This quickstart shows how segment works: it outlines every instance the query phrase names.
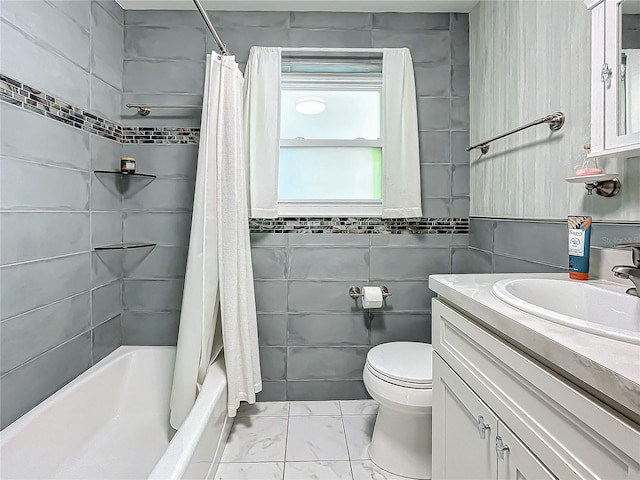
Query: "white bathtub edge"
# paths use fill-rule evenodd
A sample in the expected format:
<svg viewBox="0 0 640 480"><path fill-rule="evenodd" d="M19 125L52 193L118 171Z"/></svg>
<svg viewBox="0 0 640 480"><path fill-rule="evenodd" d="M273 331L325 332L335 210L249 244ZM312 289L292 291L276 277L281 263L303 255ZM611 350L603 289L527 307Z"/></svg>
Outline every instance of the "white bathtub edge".
<svg viewBox="0 0 640 480"><path fill-rule="evenodd" d="M203 420L213 418L216 407L223 406L225 414L224 422L219 435L213 460L208 469L208 476L215 472L225 446L231 423L226 413L227 395L227 384L225 364L223 355L220 355L209 368L199 395L192 409L176 433L162 457L154 467L148 478L152 480L181 479L189 467L195 452L209 422Z"/></svg>
<svg viewBox="0 0 640 480"><path fill-rule="evenodd" d="M206 480L213 480L217 471L221 459L233 424L233 419L227 415L224 423L222 431L213 462L206 477L205 476Z"/></svg>

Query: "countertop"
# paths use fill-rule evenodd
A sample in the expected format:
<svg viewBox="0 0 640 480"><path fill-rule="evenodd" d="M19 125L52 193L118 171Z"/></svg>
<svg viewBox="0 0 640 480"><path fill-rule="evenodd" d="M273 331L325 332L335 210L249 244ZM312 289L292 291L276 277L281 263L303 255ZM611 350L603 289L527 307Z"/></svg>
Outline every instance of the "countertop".
<svg viewBox="0 0 640 480"><path fill-rule="evenodd" d="M543 278L568 280L566 274L488 274L430 275L429 286L440 298L453 307L474 317L481 324L517 348L532 356L560 375L581 387L623 415L640 424L640 346L606 338L574 329L525 313L510 306L495 297L491 292L492 285L499 280L523 278Z"/></svg>

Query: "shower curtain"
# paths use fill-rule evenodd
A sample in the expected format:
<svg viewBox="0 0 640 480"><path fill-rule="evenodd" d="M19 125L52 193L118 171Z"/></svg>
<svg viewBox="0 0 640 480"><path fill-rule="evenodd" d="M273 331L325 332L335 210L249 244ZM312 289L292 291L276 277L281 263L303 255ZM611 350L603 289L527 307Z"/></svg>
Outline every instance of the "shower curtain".
<svg viewBox="0 0 640 480"><path fill-rule="evenodd" d="M249 239L247 197L243 148L243 79L233 56L207 55L207 63L192 222L170 406L170 422L173 428L179 428L194 403L209 366L224 347L228 384L228 414L233 418L241 401L255 402L255 394L262 389L258 351L257 324Z"/></svg>

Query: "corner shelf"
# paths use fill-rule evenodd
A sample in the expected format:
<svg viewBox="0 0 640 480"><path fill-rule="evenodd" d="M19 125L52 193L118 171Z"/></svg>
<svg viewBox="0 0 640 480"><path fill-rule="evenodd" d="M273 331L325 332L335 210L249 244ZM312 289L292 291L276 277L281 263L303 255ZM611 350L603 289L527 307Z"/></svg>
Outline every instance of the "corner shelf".
<svg viewBox="0 0 640 480"><path fill-rule="evenodd" d="M120 277L129 273L143 261L151 252L156 247L156 243L120 243L116 244L96 247L94 249L98 256L112 273Z"/></svg>
<svg viewBox="0 0 640 480"><path fill-rule="evenodd" d="M112 171L96 170L94 173L101 183L115 195L123 195L129 197L139 192L156 179L155 175L135 173L125 173L118 171Z"/></svg>
<svg viewBox="0 0 640 480"><path fill-rule="evenodd" d="M596 174L592 175L588 175L574 176L565 178L566 181L570 183L580 183L589 184L602 182L612 180L618 177L618 174Z"/></svg>

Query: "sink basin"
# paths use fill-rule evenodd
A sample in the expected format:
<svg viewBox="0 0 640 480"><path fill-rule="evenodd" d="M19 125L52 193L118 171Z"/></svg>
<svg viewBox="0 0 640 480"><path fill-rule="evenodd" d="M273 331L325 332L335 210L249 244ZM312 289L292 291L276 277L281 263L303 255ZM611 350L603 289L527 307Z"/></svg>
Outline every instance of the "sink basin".
<svg viewBox="0 0 640 480"><path fill-rule="evenodd" d="M577 281L546 279L517 279L497 281L492 288L493 294L502 301L522 311L553 322L605 337L640 345L640 298L624 293L626 288L622 286L599 284Z"/></svg>

